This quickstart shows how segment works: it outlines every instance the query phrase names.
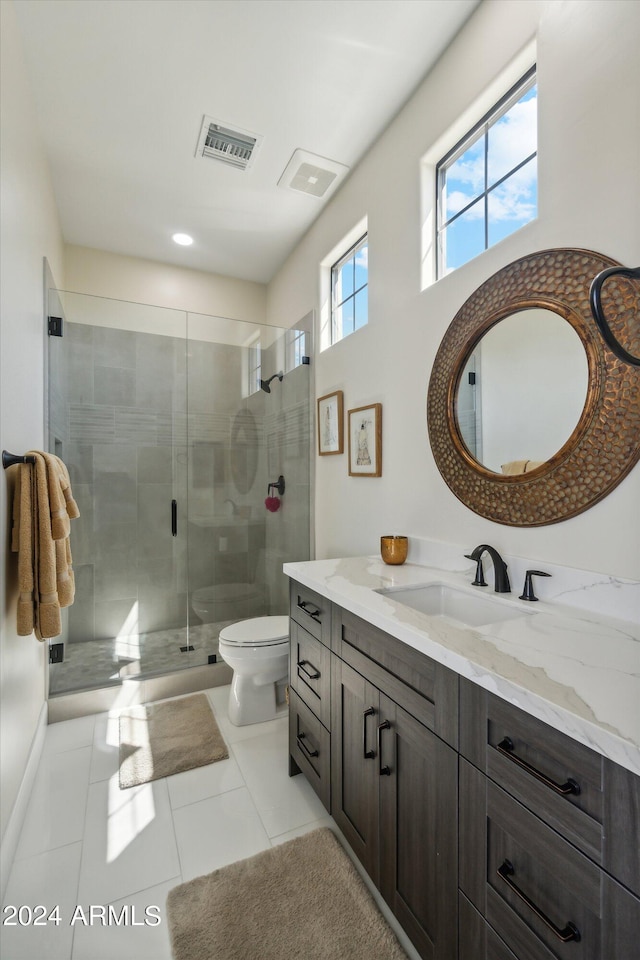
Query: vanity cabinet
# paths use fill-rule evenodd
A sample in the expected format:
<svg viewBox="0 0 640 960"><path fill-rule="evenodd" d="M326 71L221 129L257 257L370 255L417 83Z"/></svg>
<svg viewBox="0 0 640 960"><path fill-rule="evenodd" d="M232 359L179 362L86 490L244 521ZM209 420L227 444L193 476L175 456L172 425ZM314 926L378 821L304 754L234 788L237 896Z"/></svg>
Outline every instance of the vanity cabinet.
<svg viewBox="0 0 640 960"><path fill-rule="evenodd" d="M636 960L640 940L640 778L557 730L531 716L309 589L291 583L290 772L304 772L421 956L433 960Z"/></svg>
<svg viewBox="0 0 640 960"><path fill-rule="evenodd" d="M629 960L636 957L640 932L640 900L637 896L640 871L640 850L636 833L639 779L586 747L465 680L460 681L461 722L459 787L460 821L460 891L492 931L521 960L561 960L566 957L588 960ZM460 960L476 960L477 952L463 952L464 937L461 932ZM465 904L460 917L470 914Z"/></svg>
<svg viewBox="0 0 640 960"><path fill-rule="evenodd" d="M447 960L456 956L457 840L457 758L454 751L421 723L335 655L332 667L332 814L349 843L423 958Z"/></svg>
<svg viewBox="0 0 640 960"><path fill-rule="evenodd" d="M430 960L453 960L457 955L457 740L458 729L457 676L396 640L298 584L291 583L290 771L302 770L331 813L355 853L423 958ZM327 757L330 752L330 770L327 774Z"/></svg>
<svg viewBox="0 0 640 960"><path fill-rule="evenodd" d="M331 742L330 732L331 726L331 656L330 647L332 606L324 597L292 581L290 588L289 743L289 775L303 772L327 810L331 811L331 781L330 764Z"/></svg>

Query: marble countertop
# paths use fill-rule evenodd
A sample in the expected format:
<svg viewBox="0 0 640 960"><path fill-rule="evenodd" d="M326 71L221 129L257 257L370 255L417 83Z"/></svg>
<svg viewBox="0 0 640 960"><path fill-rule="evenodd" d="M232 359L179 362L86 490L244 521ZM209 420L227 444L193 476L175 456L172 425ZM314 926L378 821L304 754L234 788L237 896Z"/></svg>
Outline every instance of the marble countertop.
<svg viewBox="0 0 640 960"><path fill-rule="evenodd" d="M392 594L382 595L376 590L436 582L477 594L479 588L470 587L469 570L464 573L410 563L388 567L377 556L285 563L283 573L470 680L640 776L640 627L632 623L548 602L527 603L518 599L517 592L498 596L490 585L481 595L498 600L518 616L473 629L444 618L421 613L397 601Z"/></svg>

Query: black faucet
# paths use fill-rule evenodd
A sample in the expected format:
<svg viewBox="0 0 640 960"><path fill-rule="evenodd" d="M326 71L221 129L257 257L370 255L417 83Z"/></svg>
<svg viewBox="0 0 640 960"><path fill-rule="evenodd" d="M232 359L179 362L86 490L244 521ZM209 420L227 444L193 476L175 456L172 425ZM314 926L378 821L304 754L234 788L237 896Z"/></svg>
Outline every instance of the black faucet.
<svg viewBox="0 0 640 960"><path fill-rule="evenodd" d="M481 558L485 551L489 553L493 561L494 573L495 592L502 593L506 593L510 592L510 584L507 570L507 566L496 549L487 544L481 544L474 549L471 554L465 556L477 563L476 577L473 585L486 586L482 574Z"/></svg>

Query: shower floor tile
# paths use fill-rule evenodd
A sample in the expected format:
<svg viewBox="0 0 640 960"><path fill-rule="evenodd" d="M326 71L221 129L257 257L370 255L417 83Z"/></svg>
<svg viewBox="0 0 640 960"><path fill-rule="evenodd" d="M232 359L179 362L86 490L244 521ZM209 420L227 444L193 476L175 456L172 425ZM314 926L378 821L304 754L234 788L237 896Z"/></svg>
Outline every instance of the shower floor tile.
<svg viewBox="0 0 640 960"><path fill-rule="evenodd" d="M52 664L49 669L50 694L60 694L117 684L127 677L151 677L198 665L207 664L209 655L218 654L218 641L220 630L233 621L222 621L214 623L183 627L107 639L82 642L65 643L64 661L60 664ZM189 645L193 647L193 651L183 652L180 648Z"/></svg>

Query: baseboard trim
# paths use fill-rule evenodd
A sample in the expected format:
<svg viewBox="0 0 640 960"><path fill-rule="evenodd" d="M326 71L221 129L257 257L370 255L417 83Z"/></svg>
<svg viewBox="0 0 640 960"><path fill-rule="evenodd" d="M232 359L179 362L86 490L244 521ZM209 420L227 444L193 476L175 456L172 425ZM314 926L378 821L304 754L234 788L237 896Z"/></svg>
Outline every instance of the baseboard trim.
<svg viewBox="0 0 640 960"><path fill-rule="evenodd" d="M31 746L23 778L0 845L0 900L4 902L6 888L13 863L32 790L42 754L48 720L48 706L46 701L42 704Z"/></svg>

